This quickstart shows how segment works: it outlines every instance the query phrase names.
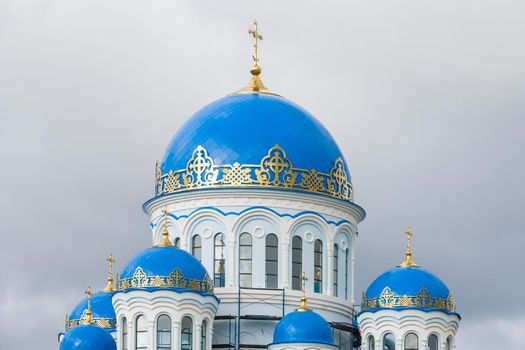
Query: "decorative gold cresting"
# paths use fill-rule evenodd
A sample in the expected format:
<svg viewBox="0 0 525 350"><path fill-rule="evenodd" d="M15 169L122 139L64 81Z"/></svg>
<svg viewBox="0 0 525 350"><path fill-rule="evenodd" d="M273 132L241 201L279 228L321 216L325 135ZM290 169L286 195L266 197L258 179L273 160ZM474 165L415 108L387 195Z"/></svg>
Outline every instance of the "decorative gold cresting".
<svg viewBox="0 0 525 350"><path fill-rule="evenodd" d="M168 212L167 207L164 207L163 211L164 221L162 237L162 240L159 246L167 247L165 246L172 246L172 244L169 238L168 223Z"/></svg>
<svg viewBox="0 0 525 350"><path fill-rule="evenodd" d="M410 225L409 225L406 232L405 233L407 237L407 248L405 256L405 261L399 266L406 267L417 267L418 265L414 263L412 259L411 246L411 238L413 234L412 233Z"/></svg>
<svg viewBox="0 0 525 350"><path fill-rule="evenodd" d="M253 55L252 53L253 64L250 70L252 77L248 85L236 93L261 93L274 94L267 89L260 78L261 69L259 65L259 54L258 56L259 41L263 41L263 37L260 33L258 27L258 21L254 20L252 28L250 28L248 32L253 40Z"/></svg>
<svg viewBox="0 0 525 350"><path fill-rule="evenodd" d="M84 314L80 323L81 324L85 325L89 325L94 324L93 317L91 309L91 298L93 294L92 290L90 286L89 285L85 292L87 296L87 309Z"/></svg>
<svg viewBox="0 0 525 350"><path fill-rule="evenodd" d="M108 273L107 284L103 291L106 292L112 292L116 291L115 284L114 286L113 271L113 263L116 263L111 252L107 259L108 263Z"/></svg>
<svg viewBox="0 0 525 350"><path fill-rule="evenodd" d="M311 311L311 309L309 309L307 305L306 290L306 283L307 279L304 271L303 271L301 276L302 290L301 300L300 307L296 310L299 311Z"/></svg>

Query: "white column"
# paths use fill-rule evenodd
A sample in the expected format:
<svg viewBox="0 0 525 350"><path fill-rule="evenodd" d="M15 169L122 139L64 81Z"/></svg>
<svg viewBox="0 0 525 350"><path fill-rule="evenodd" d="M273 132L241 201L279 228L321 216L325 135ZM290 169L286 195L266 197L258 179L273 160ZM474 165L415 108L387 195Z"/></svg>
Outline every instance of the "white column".
<svg viewBox="0 0 525 350"><path fill-rule="evenodd" d="M172 346L171 344L172 349L180 349L180 322L178 321L172 321L172 335L171 333Z"/></svg>
<svg viewBox="0 0 525 350"><path fill-rule="evenodd" d="M236 280L235 271L235 267L237 264L237 258L235 255L235 238L230 235L227 239L227 244L226 242L227 250L227 258L228 262L226 265L227 269L226 278L226 285L230 287L234 286Z"/></svg>
<svg viewBox="0 0 525 350"><path fill-rule="evenodd" d="M327 267L325 271L326 271L326 281L327 285L326 292L325 294L332 295L334 295L333 290L333 266L334 261L333 256L334 256L333 245L331 242L327 241Z"/></svg>
<svg viewBox="0 0 525 350"><path fill-rule="evenodd" d="M127 322L128 324L127 329L128 327L127 344L127 349L130 350L134 348L135 348L135 337L134 330L135 328L133 322L134 324L134 321L132 317L127 317Z"/></svg>
<svg viewBox="0 0 525 350"><path fill-rule="evenodd" d="M287 234L283 234L282 241L282 258L280 262L281 268L281 275L280 277L282 282L281 284L282 288L288 289L290 286L291 275L289 273L290 260L289 255L289 237Z"/></svg>
<svg viewBox="0 0 525 350"><path fill-rule="evenodd" d="M212 348L212 342L214 330L213 332L213 323L208 322L207 325L208 332L207 339L207 349L205 350L211 350Z"/></svg>
<svg viewBox="0 0 525 350"><path fill-rule="evenodd" d="M193 334L194 343L193 344L193 349L196 350L202 350L201 347L201 337L202 325L201 323L197 323L196 325L195 323L195 331Z"/></svg>
<svg viewBox="0 0 525 350"><path fill-rule="evenodd" d="M147 333L148 344L147 348L152 350L155 349L155 319L148 321L148 335Z"/></svg>

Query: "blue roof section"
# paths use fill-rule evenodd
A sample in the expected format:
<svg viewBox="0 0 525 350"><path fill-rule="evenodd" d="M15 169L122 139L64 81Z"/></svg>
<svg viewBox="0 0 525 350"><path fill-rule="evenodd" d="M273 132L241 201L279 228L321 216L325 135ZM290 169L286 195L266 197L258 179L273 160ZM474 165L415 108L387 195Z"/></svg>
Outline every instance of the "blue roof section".
<svg viewBox="0 0 525 350"><path fill-rule="evenodd" d="M277 325L274 331L273 342L274 344L285 343L317 343L333 345L333 335L332 330L327 321L322 316L315 312L311 311L295 311L286 315Z"/></svg>
<svg viewBox="0 0 525 350"><path fill-rule="evenodd" d="M60 343L60 350L116 350L116 344L112 336L105 330L99 326L91 325L80 325L67 332Z"/></svg>
<svg viewBox="0 0 525 350"><path fill-rule="evenodd" d="M173 246L154 246L143 251L138 254L127 263L122 272L119 283L120 290L124 291L132 289L169 289L183 291L190 291L197 292L201 294L212 294L213 286L208 274L201 262L187 252ZM138 282L135 275L139 270L144 278ZM176 281L171 277L176 271L179 275ZM136 285L132 285L136 280ZM157 278L160 277L161 281Z"/></svg>
<svg viewBox="0 0 525 350"><path fill-rule="evenodd" d="M116 316L112 303L112 298L113 292L105 292L101 291L94 294L91 298L91 309L94 319L104 318L109 319L115 321ZM77 320L81 318L85 310L87 310L87 296L78 303L70 314L69 317L70 320ZM110 324L115 325L114 321Z"/></svg>
<svg viewBox="0 0 525 350"><path fill-rule="evenodd" d="M339 147L326 128L308 112L292 102L280 96L253 93L230 95L213 102L196 113L183 125L173 138L164 156L161 166L162 173L186 168L187 163L197 146L203 146L216 164L259 164L271 148L278 145L283 149L294 167L328 173L333 166L336 159L341 157L348 175L350 174Z"/></svg>
<svg viewBox="0 0 525 350"><path fill-rule="evenodd" d="M449 297L450 291L446 285L436 276L430 272L420 267L404 267L398 266L380 275L368 288L365 294L367 298L379 298L385 287L389 287L394 294L398 296L416 296L422 289L426 289L432 297L446 299Z"/></svg>

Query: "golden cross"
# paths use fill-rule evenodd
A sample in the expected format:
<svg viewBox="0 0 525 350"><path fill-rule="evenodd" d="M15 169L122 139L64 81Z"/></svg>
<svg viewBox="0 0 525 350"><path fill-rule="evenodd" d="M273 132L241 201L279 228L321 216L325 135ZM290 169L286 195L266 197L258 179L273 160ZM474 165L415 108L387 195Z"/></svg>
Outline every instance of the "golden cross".
<svg viewBox="0 0 525 350"><path fill-rule="evenodd" d="M306 282L307 280L305 272L303 271L301 275L302 287L302 293L300 307L296 310L301 311L308 311L309 309L307 305L306 290Z"/></svg>
<svg viewBox="0 0 525 350"><path fill-rule="evenodd" d="M87 303L88 311L91 311L91 297L93 294L92 290L90 286L88 286L88 287L85 292L85 293L87 296Z"/></svg>
<svg viewBox="0 0 525 350"><path fill-rule="evenodd" d="M405 233L407 236L407 252L411 253L411 238L413 234L411 230L410 224Z"/></svg>
<svg viewBox="0 0 525 350"><path fill-rule="evenodd" d="M413 235L410 224L405 232L405 233L407 237L407 250L405 256L405 261L399 266L410 267L415 267L419 266L413 262L411 251L411 239Z"/></svg>
<svg viewBox="0 0 525 350"><path fill-rule="evenodd" d="M248 33L253 37L253 53L252 57L254 62L254 66L258 66L258 60L259 62L258 55L258 42L259 40L263 41L263 36L259 33L258 28L258 24L256 20L254 20L253 25L253 27L249 29Z"/></svg>
<svg viewBox="0 0 525 350"><path fill-rule="evenodd" d="M109 256L107 259L107 260L109 264L109 276L113 277L112 276L113 272L112 273L113 269L113 263L115 263L115 261L111 252Z"/></svg>
<svg viewBox="0 0 525 350"><path fill-rule="evenodd" d="M303 271L301 275L302 292L305 293L306 289L306 282L308 279L307 280L306 275L304 271Z"/></svg>

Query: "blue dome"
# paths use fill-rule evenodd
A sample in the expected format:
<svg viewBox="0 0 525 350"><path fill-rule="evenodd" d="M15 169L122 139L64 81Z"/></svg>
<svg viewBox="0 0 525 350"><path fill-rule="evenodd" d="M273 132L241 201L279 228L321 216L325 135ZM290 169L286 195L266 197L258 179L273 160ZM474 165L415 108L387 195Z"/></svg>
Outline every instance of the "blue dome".
<svg viewBox="0 0 525 350"><path fill-rule="evenodd" d="M363 311L374 311L379 309L392 308L396 309L411 308L415 308L428 311L433 310L438 310L455 313L456 309L454 299L452 294L445 284L436 276L428 271L418 266L398 266L380 275L368 288L363 297L362 307Z"/></svg>
<svg viewBox="0 0 525 350"><path fill-rule="evenodd" d="M203 265L197 259L187 252L173 246L157 246L145 250L136 255L125 267L122 272L119 282L119 290L124 291L132 289L171 289L181 291L187 291L196 292L202 294L213 294L213 284Z"/></svg>
<svg viewBox="0 0 525 350"><path fill-rule="evenodd" d="M60 350L116 350L116 344L112 336L107 331L100 327L95 325L80 325L68 331L60 343Z"/></svg>
<svg viewBox="0 0 525 350"><path fill-rule="evenodd" d="M274 331L273 342L274 344L285 343L319 343L333 345L333 335L332 330L327 321L322 316L315 312L311 311L295 311L286 315L277 325Z"/></svg>
<svg viewBox="0 0 525 350"><path fill-rule="evenodd" d="M113 292L106 292L102 291L94 294L91 298L91 308L93 319L95 324L103 328L106 328L111 331L115 330L116 326L116 318L114 309L112 303L112 298ZM84 298L77 304L69 316L66 326L67 330L79 325L87 309L87 298Z"/></svg>
<svg viewBox="0 0 525 350"><path fill-rule="evenodd" d="M256 187L269 187L264 180L256 175L256 171L263 165L263 159L269 155L273 155L276 148L286 165L285 171L291 172L287 186L280 186L270 177L272 187L287 189L294 189L330 195L345 200L351 200L350 173L340 149L325 127L309 113L297 105L280 96L253 93L229 95L210 104L193 115L180 129L175 135L166 151L157 175L157 195L205 187ZM189 162L197 156L196 150L204 151L201 155L206 162L210 176L198 180L192 172L193 179L186 176L193 170ZM232 182L224 170L228 171L236 162L244 170L249 169L247 178ZM300 182L309 176L314 169L314 176L321 176L320 183L314 186ZM344 188L329 188L337 182L337 176L344 179ZM334 170L339 172L334 181L327 183ZM170 172L174 173L170 180L166 178ZM295 177L292 182L292 172Z"/></svg>

